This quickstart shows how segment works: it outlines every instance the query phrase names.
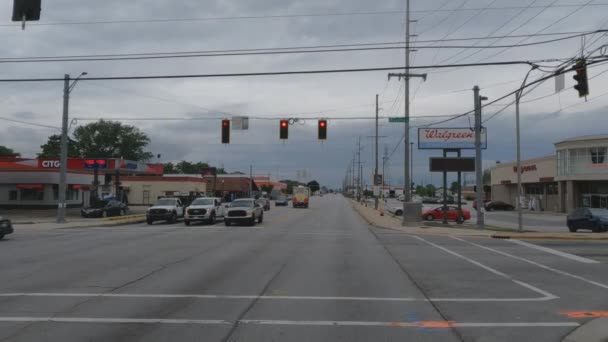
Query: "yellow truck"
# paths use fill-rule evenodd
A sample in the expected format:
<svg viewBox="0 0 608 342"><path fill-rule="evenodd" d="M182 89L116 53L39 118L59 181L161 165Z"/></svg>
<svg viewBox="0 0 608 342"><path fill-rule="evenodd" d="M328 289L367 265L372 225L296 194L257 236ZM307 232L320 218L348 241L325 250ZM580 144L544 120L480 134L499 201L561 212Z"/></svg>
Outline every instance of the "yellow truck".
<svg viewBox="0 0 608 342"><path fill-rule="evenodd" d="M298 187L294 187L293 190L293 195L292 204L294 208L302 207L303 208L308 208L309 204L310 193L310 189L307 187L300 186Z"/></svg>

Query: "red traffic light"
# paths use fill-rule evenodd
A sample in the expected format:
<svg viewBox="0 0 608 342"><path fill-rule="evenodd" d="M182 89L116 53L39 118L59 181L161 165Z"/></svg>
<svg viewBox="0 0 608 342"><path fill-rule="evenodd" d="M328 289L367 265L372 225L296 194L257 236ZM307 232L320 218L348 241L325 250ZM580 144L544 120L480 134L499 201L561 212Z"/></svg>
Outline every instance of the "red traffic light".
<svg viewBox="0 0 608 342"><path fill-rule="evenodd" d="M288 120L281 120L280 123L280 139L284 140L288 139L288 136L289 124Z"/></svg>
<svg viewBox="0 0 608 342"><path fill-rule="evenodd" d="M326 140L327 138L327 120L319 120L318 123L318 139L321 140Z"/></svg>
<svg viewBox="0 0 608 342"><path fill-rule="evenodd" d="M221 132L221 143L224 144L229 144L230 142L230 120L224 119L223 121L222 119Z"/></svg>

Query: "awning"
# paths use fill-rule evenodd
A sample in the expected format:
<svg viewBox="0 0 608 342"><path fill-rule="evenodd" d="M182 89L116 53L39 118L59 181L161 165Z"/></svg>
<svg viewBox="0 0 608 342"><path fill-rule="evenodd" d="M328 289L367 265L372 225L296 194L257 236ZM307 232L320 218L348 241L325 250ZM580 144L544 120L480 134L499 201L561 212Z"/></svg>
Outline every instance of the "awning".
<svg viewBox="0 0 608 342"><path fill-rule="evenodd" d="M79 190L86 191L90 190L90 186L88 185L73 184L68 186L73 190Z"/></svg>
<svg viewBox="0 0 608 342"><path fill-rule="evenodd" d="M43 191L44 189L44 185L42 184L16 184L16 188L19 189L27 189L32 190Z"/></svg>

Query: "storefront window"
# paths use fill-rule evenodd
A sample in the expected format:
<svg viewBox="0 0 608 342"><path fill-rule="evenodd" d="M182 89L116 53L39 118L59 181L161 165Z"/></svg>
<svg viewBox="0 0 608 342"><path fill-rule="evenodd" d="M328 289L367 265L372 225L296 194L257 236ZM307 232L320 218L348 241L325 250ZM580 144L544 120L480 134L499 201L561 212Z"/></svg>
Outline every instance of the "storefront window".
<svg viewBox="0 0 608 342"><path fill-rule="evenodd" d="M79 191L77 190L72 189L68 186L66 190L66 200L78 200L79 196ZM59 192L58 189L58 185L54 184L56 185L53 185L53 198L54 200L58 200L58 196Z"/></svg>
<svg viewBox="0 0 608 342"><path fill-rule="evenodd" d="M525 191L527 195L542 195L543 193L543 185L541 184L529 184L525 185Z"/></svg>
<svg viewBox="0 0 608 342"><path fill-rule="evenodd" d="M545 185L547 186L546 187L547 195L557 195L558 193L558 188L557 183L549 183Z"/></svg>
<svg viewBox="0 0 608 342"><path fill-rule="evenodd" d="M593 164L604 164L606 152L606 148L604 147L598 147L594 148L590 148L591 160Z"/></svg>
<svg viewBox="0 0 608 342"><path fill-rule="evenodd" d="M16 201L18 198L18 192L15 190L10 190L9 192L9 196L8 196L10 201Z"/></svg>
<svg viewBox="0 0 608 342"><path fill-rule="evenodd" d="M21 189L20 192L20 197L22 201L42 201L44 197L44 192L36 189Z"/></svg>

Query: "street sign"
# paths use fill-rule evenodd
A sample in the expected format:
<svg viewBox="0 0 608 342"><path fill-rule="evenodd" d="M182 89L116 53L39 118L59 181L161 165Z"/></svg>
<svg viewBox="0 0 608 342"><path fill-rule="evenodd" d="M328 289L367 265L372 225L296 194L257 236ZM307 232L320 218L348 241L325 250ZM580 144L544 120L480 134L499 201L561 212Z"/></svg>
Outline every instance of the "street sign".
<svg viewBox="0 0 608 342"><path fill-rule="evenodd" d="M404 123L406 122L406 118L404 117L389 117L389 123ZM409 122L409 117L408 120Z"/></svg>
<svg viewBox="0 0 608 342"><path fill-rule="evenodd" d="M383 175L379 174L376 174L374 177L374 185L382 185L383 183Z"/></svg>
<svg viewBox="0 0 608 342"><path fill-rule="evenodd" d="M470 172L475 171L475 157L432 157L429 159L430 163L430 172Z"/></svg>
<svg viewBox="0 0 608 342"><path fill-rule="evenodd" d="M418 133L418 149L475 149L475 131L467 126L466 128L419 128ZM481 132L481 144L483 149L487 149L487 129L484 127Z"/></svg>

